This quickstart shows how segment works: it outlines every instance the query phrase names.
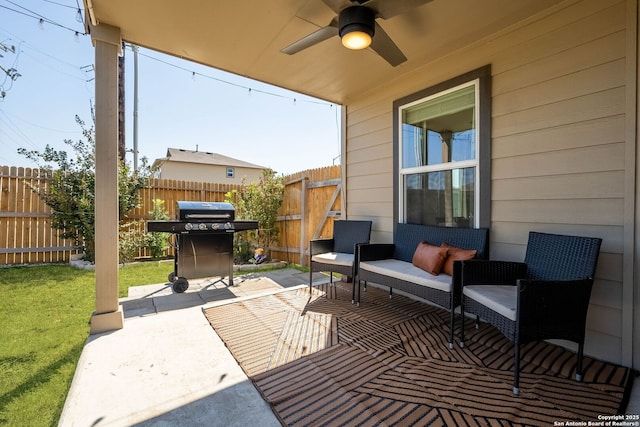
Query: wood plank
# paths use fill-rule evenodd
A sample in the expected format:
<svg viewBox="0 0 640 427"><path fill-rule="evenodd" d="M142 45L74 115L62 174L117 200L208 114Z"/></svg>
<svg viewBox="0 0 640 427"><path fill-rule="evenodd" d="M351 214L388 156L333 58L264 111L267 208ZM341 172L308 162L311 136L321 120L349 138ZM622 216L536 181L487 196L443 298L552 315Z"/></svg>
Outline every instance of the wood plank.
<svg viewBox="0 0 640 427"><path fill-rule="evenodd" d="M496 75L540 61L544 61L555 55L569 54L571 50L625 29L625 1L611 0L602 0L597 2L588 1L566 8L541 19L516 27L508 34L503 33L504 37L496 38L493 42L491 48L495 53L496 61L492 63L492 72ZM544 76L546 72L541 66L538 70Z"/></svg>
<svg viewBox="0 0 640 427"><path fill-rule="evenodd" d="M623 87L625 78L625 59L619 59L607 63L582 70L574 69L566 70L566 74L554 76L548 80L529 86L522 86L518 89L498 95L493 96L493 106L492 116L497 117L537 107L559 102L618 88ZM533 68L530 72L534 73Z"/></svg>
<svg viewBox="0 0 640 427"><path fill-rule="evenodd" d="M377 115L356 123L350 123L348 129L349 135L355 137L369 135L381 130L388 130L392 123L392 117L391 104L386 113L381 115Z"/></svg>
<svg viewBox="0 0 640 427"><path fill-rule="evenodd" d="M619 31L588 43L581 41L575 48L564 50L548 57L493 75L492 88L494 97L498 98L503 95L511 92L533 87L555 79L602 66L612 62L624 61L625 53L625 31L621 28ZM599 83L596 79L593 83Z"/></svg>
<svg viewBox="0 0 640 427"><path fill-rule="evenodd" d="M490 232L490 236L491 240L490 245L492 258L499 259L510 259L496 256L498 255L494 250L498 244L526 246L529 231L536 231L560 234L580 235L587 236L598 237L603 239L601 251L614 254L622 254L623 249L624 231L623 227L614 225L574 224L558 224L537 222L515 221L497 221L492 224Z"/></svg>
<svg viewBox="0 0 640 427"><path fill-rule="evenodd" d="M599 172L622 170L625 152L624 143L611 144L571 149L558 149L557 151L524 155L510 158L497 159L493 161L492 174L495 180L524 177L566 175L576 173ZM521 191L526 192L528 188L524 187Z"/></svg>
<svg viewBox="0 0 640 427"><path fill-rule="evenodd" d="M391 159L393 154L392 141L385 138L379 142L375 140L370 141L371 145L355 145L347 151L347 156L353 159L354 164L355 163L365 162L378 159Z"/></svg>
<svg viewBox="0 0 640 427"><path fill-rule="evenodd" d="M350 202L353 201L351 196L357 196L357 192L373 190L377 191L386 192L392 191L392 178L391 174L381 174L370 176L363 175L361 176L350 175L348 178L348 189ZM392 201L393 193L389 194L384 194L372 195L374 200L380 199L381 200Z"/></svg>
<svg viewBox="0 0 640 427"><path fill-rule="evenodd" d="M625 110L625 87L621 87L594 94L590 94L525 110L494 117L492 129L494 137L528 132L536 130L593 120L624 114Z"/></svg>
<svg viewBox="0 0 640 427"><path fill-rule="evenodd" d="M365 135L353 136L349 139L349 145L347 148L347 153L360 153L366 150L379 147L389 152L391 151L392 135L390 131L390 127L386 127L384 128Z"/></svg>
<svg viewBox="0 0 640 427"><path fill-rule="evenodd" d="M624 135L625 119L623 114L608 117L535 130L528 132L508 135L493 138L492 151L492 158L497 159L533 153L551 152L560 149L567 149L625 141Z"/></svg>
<svg viewBox="0 0 640 427"><path fill-rule="evenodd" d="M334 192L330 199L327 203L320 222L316 225L315 229L312 235L312 239L317 239L321 234L322 230L325 226L329 217L329 213L331 210L337 199L341 193L341 184L337 184L335 188Z"/></svg>
<svg viewBox="0 0 640 427"><path fill-rule="evenodd" d="M576 224L585 226L596 225L622 226L623 220L623 199L580 199L576 200L535 200L513 201L495 201L492 206L492 222L521 222L547 224Z"/></svg>
<svg viewBox="0 0 640 427"><path fill-rule="evenodd" d="M492 200L548 200L559 199L620 198L624 197L624 171L604 171L600 172L579 173L549 176L544 176L498 179L492 181Z"/></svg>

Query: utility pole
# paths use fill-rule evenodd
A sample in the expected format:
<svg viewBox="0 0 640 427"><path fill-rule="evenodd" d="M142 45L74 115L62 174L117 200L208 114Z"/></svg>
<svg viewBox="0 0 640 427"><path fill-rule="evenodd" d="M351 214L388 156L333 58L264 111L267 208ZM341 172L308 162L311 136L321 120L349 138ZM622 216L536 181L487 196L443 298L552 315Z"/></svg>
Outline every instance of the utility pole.
<svg viewBox="0 0 640 427"><path fill-rule="evenodd" d="M125 119L125 55L124 42L123 44L122 55L118 57L118 156L121 161L124 161L126 156Z"/></svg>
<svg viewBox="0 0 640 427"><path fill-rule="evenodd" d="M138 46L132 46L134 54L134 85L133 116L133 145L134 167L134 171L138 171Z"/></svg>

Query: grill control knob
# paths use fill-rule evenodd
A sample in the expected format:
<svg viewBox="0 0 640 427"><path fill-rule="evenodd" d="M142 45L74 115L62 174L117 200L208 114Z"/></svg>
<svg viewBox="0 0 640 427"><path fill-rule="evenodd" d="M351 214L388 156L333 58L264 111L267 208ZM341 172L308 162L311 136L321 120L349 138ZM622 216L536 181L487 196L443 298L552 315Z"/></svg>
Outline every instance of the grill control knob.
<svg viewBox="0 0 640 427"><path fill-rule="evenodd" d="M219 224L217 223L213 223L212 225L212 229L214 230L218 230L219 228Z"/></svg>
<svg viewBox="0 0 640 427"><path fill-rule="evenodd" d="M224 228L228 230L229 228L230 230L232 226L230 222L228 222L224 224Z"/></svg>
<svg viewBox="0 0 640 427"><path fill-rule="evenodd" d="M200 223L198 226L199 230L206 230L207 228L207 224L203 223Z"/></svg>
<svg viewBox="0 0 640 427"><path fill-rule="evenodd" d="M184 226L185 230L189 231L193 229L193 224L189 223L186 223Z"/></svg>

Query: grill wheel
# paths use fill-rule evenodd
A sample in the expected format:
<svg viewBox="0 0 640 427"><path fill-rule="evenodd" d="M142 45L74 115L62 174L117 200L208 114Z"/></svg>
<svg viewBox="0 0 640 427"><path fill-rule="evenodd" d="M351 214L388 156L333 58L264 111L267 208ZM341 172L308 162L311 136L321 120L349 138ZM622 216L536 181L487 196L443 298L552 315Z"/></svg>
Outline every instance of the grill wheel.
<svg viewBox="0 0 640 427"><path fill-rule="evenodd" d="M177 277L173 283L172 288L175 293L181 293L185 292L188 288L189 284L186 278L182 277Z"/></svg>

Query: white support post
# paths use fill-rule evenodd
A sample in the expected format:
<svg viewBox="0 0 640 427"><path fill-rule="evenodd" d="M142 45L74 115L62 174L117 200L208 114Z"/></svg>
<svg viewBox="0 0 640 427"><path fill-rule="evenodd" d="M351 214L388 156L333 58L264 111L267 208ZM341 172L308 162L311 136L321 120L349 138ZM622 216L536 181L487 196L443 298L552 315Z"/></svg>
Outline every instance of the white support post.
<svg viewBox="0 0 640 427"><path fill-rule="evenodd" d="M95 88L96 106L95 140L96 144L95 199L95 242L96 310L91 319L90 333L94 334L119 329L124 326L123 314L118 301L118 237L119 225L118 180L118 57L122 46L119 28L103 25L90 27L92 38L95 48L96 90Z"/></svg>

